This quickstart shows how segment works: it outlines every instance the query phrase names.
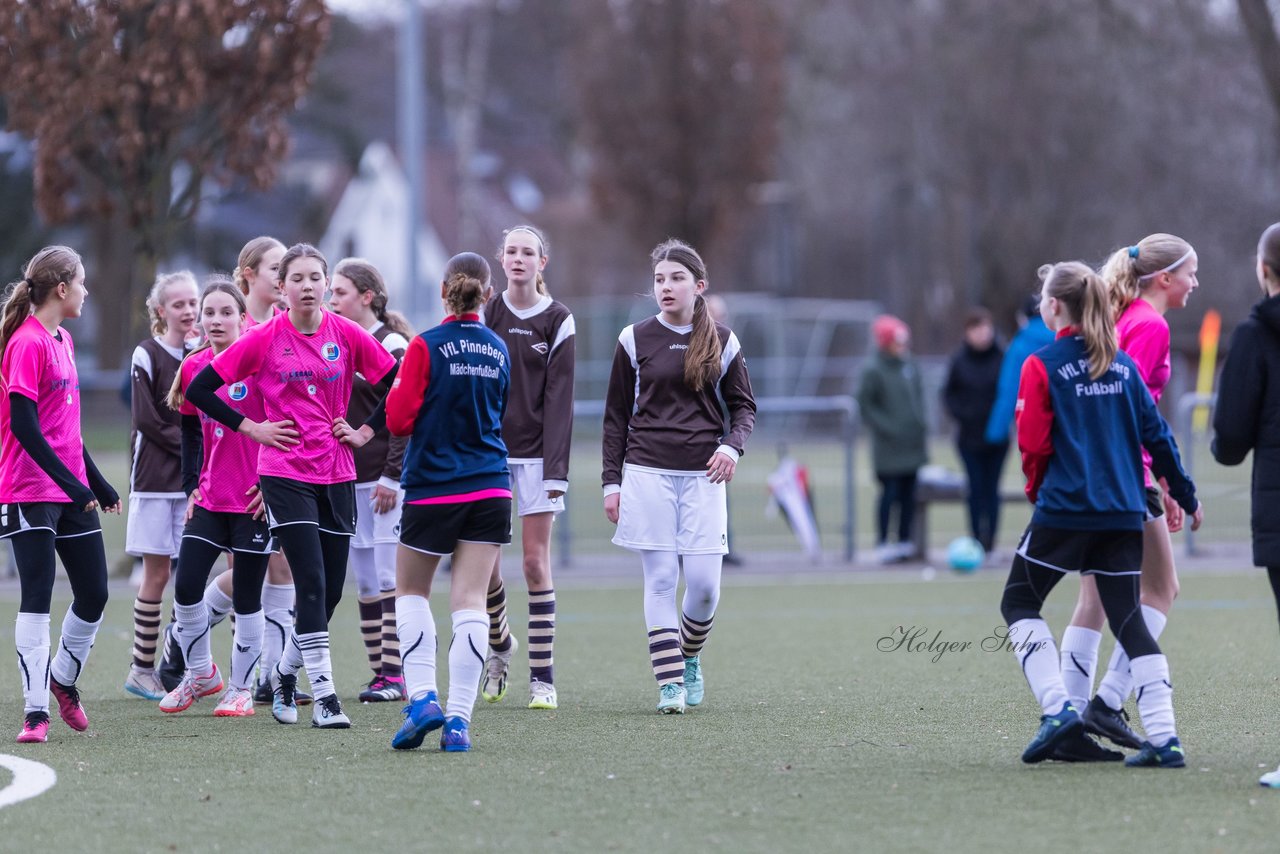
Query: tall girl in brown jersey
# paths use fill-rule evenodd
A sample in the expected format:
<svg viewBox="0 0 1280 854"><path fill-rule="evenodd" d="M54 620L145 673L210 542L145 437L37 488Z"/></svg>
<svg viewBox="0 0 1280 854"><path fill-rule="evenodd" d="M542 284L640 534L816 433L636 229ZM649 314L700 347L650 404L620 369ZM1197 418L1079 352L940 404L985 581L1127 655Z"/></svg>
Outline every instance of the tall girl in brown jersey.
<svg viewBox="0 0 1280 854"><path fill-rule="evenodd" d="M554 685L553 654L556 608L550 561L550 540L554 517L564 511L573 420L575 349L575 321L568 309L549 295L542 274L548 259L547 242L539 230L522 224L506 231L498 257L507 279L507 289L485 307L486 324L507 343L511 359L511 390L502 428L522 531L523 569L529 596L528 649L530 673L530 709L557 709L558 699ZM490 650L481 691L486 702L496 703L505 695L509 663L519 644L508 630L505 588L500 573L500 556L493 569L486 603L490 619Z"/></svg>
<svg viewBox="0 0 1280 854"><path fill-rule="evenodd" d="M399 482L407 438L391 436L385 428L375 433L368 443L354 451L356 467L356 531L349 548L349 563L356 580L361 632L373 677L357 698L362 702L385 702L405 699L395 612L395 563L403 497ZM372 335L398 361L402 360L413 332L404 316L387 309L388 291L381 274L373 264L362 258L346 258L336 265L331 283L329 309L357 323ZM348 423L362 424L372 415L383 395L361 375L356 376L347 413Z"/></svg>
<svg viewBox="0 0 1280 854"><path fill-rule="evenodd" d="M146 302L153 336L141 342L133 352L131 368L131 466L125 552L143 560L143 574L134 605L134 637L132 662L123 688L129 693L150 700L160 700L167 694L155 669L163 593L170 579L172 559L178 555L185 520L186 496L182 489L179 415L167 406L167 397L186 351L186 339L196 323L198 307L197 285L190 271L159 275Z"/></svg>
<svg viewBox="0 0 1280 854"><path fill-rule="evenodd" d="M640 553L644 577L644 606L652 667L660 688L659 712L679 714L703 701L704 685L700 654L711 629L719 595L722 557L727 551L726 488L754 425L756 406L738 339L729 328L710 319L703 293L707 287L706 266L692 246L669 239L652 252L654 295L660 310L656 316L625 328L619 337L607 391L603 438L604 514L618 527L612 542ZM677 622L676 591L682 561L687 586ZM726 436L721 400L728 410L729 424Z"/></svg>

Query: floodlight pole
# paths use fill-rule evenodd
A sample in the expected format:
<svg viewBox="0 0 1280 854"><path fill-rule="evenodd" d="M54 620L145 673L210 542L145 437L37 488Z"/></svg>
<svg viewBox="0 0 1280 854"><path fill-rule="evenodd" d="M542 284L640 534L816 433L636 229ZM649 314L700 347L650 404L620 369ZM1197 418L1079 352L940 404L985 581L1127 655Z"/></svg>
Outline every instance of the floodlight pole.
<svg viewBox="0 0 1280 854"><path fill-rule="evenodd" d="M405 0L405 18L398 35L397 117L400 157L406 178L408 199L406 215L408 235L404 249L407 254L405 291L407 312L416 328L423 320L426 313L418 239L422 227L426 185L423 160L425 153L425 99L423 65L424 33L421 0Z"/></svg>

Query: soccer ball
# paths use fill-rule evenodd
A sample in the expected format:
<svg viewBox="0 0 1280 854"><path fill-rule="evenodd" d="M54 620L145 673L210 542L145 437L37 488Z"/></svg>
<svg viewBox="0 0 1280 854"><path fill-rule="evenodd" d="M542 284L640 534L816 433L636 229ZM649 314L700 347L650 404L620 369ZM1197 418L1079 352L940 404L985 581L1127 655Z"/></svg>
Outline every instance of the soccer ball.
<svg viewBox="0 0 1280 854"><path fill-rule="evenodd" d="M949 545L947 551L948 562L952 569L961 572L972 572L981 565L985 557L985 553L981 544L974 538L965 536L954 539Z"/></svg>

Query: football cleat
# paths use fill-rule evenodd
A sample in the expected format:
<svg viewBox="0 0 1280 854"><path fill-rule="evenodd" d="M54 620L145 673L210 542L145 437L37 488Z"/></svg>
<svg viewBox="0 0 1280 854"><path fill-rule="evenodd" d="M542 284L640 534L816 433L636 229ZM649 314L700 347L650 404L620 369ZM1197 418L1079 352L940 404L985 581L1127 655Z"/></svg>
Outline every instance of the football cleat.
<svg viewBox="0 0 1280 854"><path fill-rule="evenodd" d="M214 716L225 717L247 717L255 714L253 693L246 689L239 689L229 686L219 699L214 711Z"/></svg>
<svg viewBox="0 0 1280 854"><path fill-rule="evenodd" d="M44 711L33 711L26 713L23 726L16 739L16 743L42 743L47 742L47 735L50 723L50 719L48 713Z"/></svg>
<svg viewBox="0 0 1280 854"><path fill-rule="evenodd" d="M159 703L160 709L167 713L175 713L184 711L201 698L220 692L224 688L223 679L215 664L212 671L208 676L200 677L190 672L184 675L178 686L167 694Z"/></svg>
<svg viewBox="0 0 1280 854"><path fill-rule="evenodd" d="M363 703L397 701L405 699L403 680L393 680L379 674L374 677L367 686L358 696L359 701Z"/></svg>
<svg viewBox="0 0 1280 854"><path fill-rule="evenodd" d="M686 701L688 706L696 706L702 703L705 689L703 673L700 664L700 656L696 655L685 659L684 683L686 691Z"/></svg>
<svg viewBox="0 0 1280 854"><path fill-rule="evenodd" d="M1132 749L1140 749L1143 743L1127 724L1128 714L1124 709L1116 710L1111 708L1096 694L1087 705L1081 717L1087 732L1106 738L1120 746Z"/></svg>
<svg viewBox="0 0 1280 854"><path fill-rule="evenodd" d="M350 720L344 713L339 699L336 694L329 694L316 701L313 707L313 715L312 724L313 728L344 729L350 728L351 724Z"/></svg>
<svg viewBox="0 0 1280 854"><path fill-rule="evenodd" d="M163 634L163 648L160 664L157 670L157 674L164 689L168 692L174 691L185 675L185 658L181 645L176 638L175 623L166 624Z"/></svg>
<svg viewBox="0 0 1280 854"><path fill-rule="evenodd" d="M1029 764L1041 762L1049 757L1058 743L1071 736L1073 732L1082 728L1083 724L1074 706L1069 701L1064 703L1060 711L1051 715L1041 715L1041 725L1036 735L1022 754L1022 761Z"/></svg>
<svg viewBox="0 0 1280 854"><path fill-rule="evenodd" d="M153 669L142 669L132 665L123 688L129 693L147 700L158 701L164 698L167 692Z"/></svg>
<svg viewBox="0 0 1280 854"><path fill-rule="evenodd" d="M1103 747L1085 732L1083 728L1078 728L1070 734L1056 743L1048 759L1065 762L1112 762L1121 761L1125 758L1123 753Z"/></svg>
<svg viewBox="0 0 1280 854"><path fill-rule="evenodd" d="M1280 788L1280 767L1275 771L1266 773L1260 777L1259 784L1265 787L1274 788Z"/></svg>
<svg viewBox="0 0 1280 854"><path fill-rule="evenodd" d="M527 708L536 709L554 710L558 708L557 692L553 684L533 679L530 684L530 692L531 698Z"/></svg>
<svg viewBox="0 0 1280 854"><path fill-rule="evenodd" d="M489 703L497 703L504 697L507 689L507 681L510 662L512 657L519 647L519 642L513 634L509 639L511 643L509 649L504 652L495 651L491 649L486 661L481 686L481 696Z"/></svg>
<svg viewBox="0 0 1280 854"><path fill-rule="evenodd" d="M1125 761L1126 767L1153 767L1180 768L1185 766L1185 755L1177 737L1173 737L1164 746L1156 747L1149 742L1144 742L1138 754L1128 757Z"/></svg>
<svg viewBox="0 0 1280 854"><path fill-rule="evenodd" d="M656 710L663 714L682 714L686 711L687 699L685 685L678 683L668 683L660 687L660 699Z"/></svg>
<svg viewBox="0 0 1280 854"><path fill-rule="evenodd" d="M295 697L297 681L296 675L285 675L280 673L277 668L273 667L270 676L273 689L272 715L280 724L296 724L298 717L297 705Z"/></svg>
<svg viewBox="0 0 1280 854"><path fill-rule="evenodd" d="M427 733L443 726L445 722L444 714L438 702L437 692L429 691L425 696L406 705L403 710L405 720L392 739L391 746L398 750L416 749L421 745Z"/></svg>
<svg viewBox="0 0 1280 854"><path fill-rule="evenodd" d="M471 741L469 733L469 725L466 720L455 716L446 719L440 741L440 750L447 752L464 752L471 750Z"/></svg>
<svg viewBox="0 0 1280 854"><path fill-rule="evenodd" d="M66 724L74 730L83 732L88 729L89 722L80 700L79 692L75 685L63 685L50 676L49 682L50 690L58 704L60 716Z"/></svg>

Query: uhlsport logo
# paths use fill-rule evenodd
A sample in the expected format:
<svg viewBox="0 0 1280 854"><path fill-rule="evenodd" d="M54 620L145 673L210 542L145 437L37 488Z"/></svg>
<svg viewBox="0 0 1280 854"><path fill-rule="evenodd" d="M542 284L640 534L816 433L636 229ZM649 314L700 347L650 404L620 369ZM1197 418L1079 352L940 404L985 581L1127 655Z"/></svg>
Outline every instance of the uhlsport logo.
<svg viewBox="0 0 1280 854"><path fill-rule="evenodd" d="M333 342L326 342L322 348L322 356L328 361L332 362L337 361L340 356L340 350L337 344Z"/></svg>
<svg viewBox="0 0 1280 854"><path fill-rule="evenodd" d="M230 387L229 391L229 395L232 400L241 401L247 397L248 393L248 389L246 384L242 382L237 382Z"/></svg>

